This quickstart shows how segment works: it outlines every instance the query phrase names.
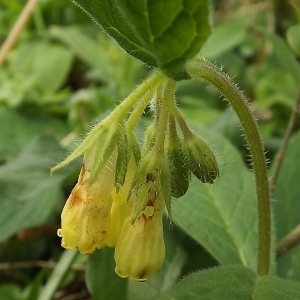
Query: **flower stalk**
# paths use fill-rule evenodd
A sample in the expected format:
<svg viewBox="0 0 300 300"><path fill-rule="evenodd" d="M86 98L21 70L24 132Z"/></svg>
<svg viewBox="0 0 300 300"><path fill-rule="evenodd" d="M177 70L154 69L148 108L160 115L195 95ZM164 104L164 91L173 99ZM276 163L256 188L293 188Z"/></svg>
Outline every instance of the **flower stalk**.
<svg viewBox="0 0 300 300"><path fill-rule="evenodd" d="M255 119L250 110L245 97L230 78L220 70L205 60L200 58L195 59L195 60L188 62L186 66L188 72L193 78L204 79L216 86L217 88L232 106L240 120L246 136L252 160L252 164L256 183L256 191L258 207L258 248L257 269L259 276L264 276L269 274L270 264L271 230L271 219L270 196L269 182L268 178L266 161L264 153L264 148Z"/></svg>

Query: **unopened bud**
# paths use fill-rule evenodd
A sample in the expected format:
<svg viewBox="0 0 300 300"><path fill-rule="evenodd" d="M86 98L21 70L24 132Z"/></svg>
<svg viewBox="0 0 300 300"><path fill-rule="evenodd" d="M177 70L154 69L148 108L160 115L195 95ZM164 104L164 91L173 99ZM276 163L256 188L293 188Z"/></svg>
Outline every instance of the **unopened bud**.
<svg viewBox="0 0 300 300"><path fill-rule="evenodd" d="M217 162L215 156L213 152L207 143L200 137L193 134L184 138L182 149L186 160L189 165L190 169L196 177L202 181L202 182L207 183L205 182L213 183L215 179L219 176L219 170Z"/></svg>
<svg viewBox="0 0 300 300"><path fill-rule="evenodd" d="M171 185L171 195L176 198L180 198L187 192L189 185L190 178L190 174L189 165L185 162L181 147L181 141L177 138L172 140L168 139L166 143L166 149L168 157L169 168Z"/></svg>

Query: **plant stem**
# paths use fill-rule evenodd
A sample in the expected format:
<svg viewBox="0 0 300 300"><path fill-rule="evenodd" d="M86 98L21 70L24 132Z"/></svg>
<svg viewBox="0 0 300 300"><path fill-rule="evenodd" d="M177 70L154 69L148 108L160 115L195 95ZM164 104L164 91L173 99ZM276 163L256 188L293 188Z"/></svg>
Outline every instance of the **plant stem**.
<svg viewBox="0 0 300 300"><path fill-rule="evenodd" d="M158 121L157 130L157 135L154 146L154 151L156 151L159 155L164 153L164 145L167 126L168 122L169 114L169 105L174 96L174 92L176 84L175 80L169 79L167 83L166 84L165 91L163 91L161 106L157 104L156 111L157 109L156 114L160 114L157 117Z"/></svg>
<svg viewBox="0 0 300 300"><path fill-rule="evenodd" d="M19 35L25 26L30 17L39 1L40 0L28 0L19 17L15 23L8 36L4 42L0 50L0 66L2 65L9 51L12 47L16 41Z"/></svg>
<svg viewBox="0 0 300 300"><path fill-rule="evenodd" d="M293 247L300 243L300 224L296 227L278 242L276 250L276 254L277 258L281 256L288 251Z"/></svg>
<svg viewBox="0 0 300 300"><path fill-rule="evenodd" d="M225 96L227 100L232 106L239 118L246 136L252 160L252 164L256 182L256 190L258 206L258 248L257 271L260 276L264 276L269 273L270 263L271 226L270 193L266 162L263 145L255 119L250 110L245 97L230 78L219 69L203 59L198 59L187 63L187 72L194 78L202 78L214 84L221 93Z"/></svg>
<svg viewBox="0 0 300 300"><path fill-rule="evenodd" d="M185 136L183 137L190 137L194 135L186 123L182 114L176 106L174 100L170 107L172 114L176 119L176 120L179 125L183 135Z"/></svg>
<svg viewBox="0 0 300 300"><path fill-rule="evenodd" d="M127 114L131 109L134 104L145 94L148 92L146 91L152 90L156 87L159 82L165 78L166 78L164 74L162 73L157 73L148 79L134 90L123 102L121 102L107 118L106 120L110 120L110 122L112 118L114 121L117 117L118 120L124 119Z"/></svg>
<svg viewBox="0 0 300 300"><path fill-rule="evenodd" d="M51 261L42 261L38 260L36 261L31 261L11 262L0 263L0 270L10 270L17 269L36 268L47 268L52 269L56 268L57 264L57 262ZM70 267L71 270L78 271L84 271L87 269L86 268L85 264L72 264Z"/></svg>
<svg viewBox="0 0 300 300"><path fill-rule="evenodd" d="M276 155L274 171L270 182L270 191L271 195L273 194L279 174L284 157L288 144L290 138L294 127L297 115L299 111L300 103L300 92L299 90L298 96L292 111L287 129L284 138L283 143L277 155Z"/></svg>
<svg viewBox="0 0 300 300"><path fill-rule="evenodd" d="M150 90L144 95L144 96L134 109L132 113L128 119L126 123L126 127L128 131L133 131L140 117L149 103L152 97L154 92L154 88Z"/></svg>
<svg viewBox="0 0 300 300"><path fill-rule="evenodd" d="M47 282L40 292L38 300L49 300L53 299L53 296L61 282L70 268L78 253L76 250L65 250L62 254L59 260L59 261L51 274Z"/></svg>

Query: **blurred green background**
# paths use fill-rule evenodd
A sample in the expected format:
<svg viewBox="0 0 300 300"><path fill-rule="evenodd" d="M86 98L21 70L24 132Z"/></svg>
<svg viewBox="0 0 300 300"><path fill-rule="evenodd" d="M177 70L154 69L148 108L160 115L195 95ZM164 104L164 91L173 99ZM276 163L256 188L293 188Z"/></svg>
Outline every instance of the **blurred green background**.
<svg viewBox="0 0 300 300"><path fill-rule="evenodd" d="M170 226L169 221L165 220L167 256L163 271L143 285L120 279L114 273L113 253L110 248L98 251L89 258L72 251L63 252L56 232L60 225L60 213L65 201L76 182L81 163L80 159L50 177L49 170L77 145L89 127L126 97L151 71L140 62L130 57L77 7L71 1L51 0L41 0L0 70L0 300L95 299L154 299L172 287L178 279L194 271L226 263L209 245L195 234L195 230L179 216L175 220L178 226ZM212 2L214 30L212 35L201 51L204 57L222 67L235 80L246 95L257 119L265 145L267 157L271 163L281 145L300 86L299 47L300 36L299 23L299 1L216 0ZM222 156L237 150L230 160L235 161L234 155L241 156L246 165L251 168L247 151L237 117L225 101L221 101L215 89L202 82L186 81L178 83L177 100L189 123L199 129L217 152L225 170L229 162ZM26 2L21 0L0 0L0 45L2 44L22 10ZM291 270L290 258L284 258L289 262L279 262L277 270L280 276L300 281L299 271ZM276 220L276 224L288 224L285 228L278 226L278 237L282 237L300 221L296 216L291 221L283 218ZM299 160L289 162L295 169L291 179L286 183L297 187L293 181L300 173ZM297 157L300 142L299 135L295 134L294 148L286 155ZM146 111L138 132L143 132L152 114ZM300 194L297 188L288 205L292 214L294 203ZM293 269L300 265L299 253L293 260ZM293 132L299 131L300 120L298 115ZM277 195L287 195L281 188ZM187 205L191 195L183 199ZM255 265L255 261L249 261L249 266ZM228 150L222 150L226 142Z"/></svg>

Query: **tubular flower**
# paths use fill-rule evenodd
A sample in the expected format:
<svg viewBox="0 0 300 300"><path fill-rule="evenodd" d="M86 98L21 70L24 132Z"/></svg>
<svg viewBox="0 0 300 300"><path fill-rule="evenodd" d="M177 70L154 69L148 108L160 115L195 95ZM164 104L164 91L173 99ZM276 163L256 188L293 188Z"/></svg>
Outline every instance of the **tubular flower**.
<svg viewBox="0 0 300 300"><path fill-rule="evenodd" d="M138 281L144 281L161 269L165 254L165 249L163 235L162 219L164 210L163 195L160 188L154 186L149 192L149 197L147 205L133 224L132 223L132 215L127 218L124 223L115 248L115 256L116 266L115 271L121 278L129 277Z"/></svg>
<svg viewBox="0 0 300 300"><path fill-rule="evenodd" d="M91 168L94 162L93 153L86 152L84 158L84 162L80 173L78 182L72 191L63 209L61 217L61 229L58 230L58 234L62 239L62 245L64 248L71 249L77 248L82 254L90 254L97 248L102 248L106 246L110 227L110 212L112 204L112 199L111 192L114 186L114 179L116 166L117 152L116 149L97 176L94 182L90 183L89 180Z"/></svg>
<svg viewBox="0 0 300 300"><path fill-rule="evenodd" d="M131 190L132 183L137 167L135 160L134 155L132 154L129 161L124 184L117 192L116 186L112 191L111 195L112 195L113 200L110 217L111 217L111 224L110 233L106 244L110 247L115 247L118 238L124 222L126 218L130 215L132 208L132 201L127 201L128 195L130 194Z"/></svg>

